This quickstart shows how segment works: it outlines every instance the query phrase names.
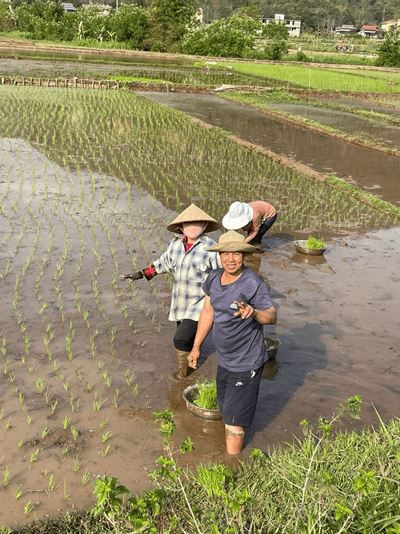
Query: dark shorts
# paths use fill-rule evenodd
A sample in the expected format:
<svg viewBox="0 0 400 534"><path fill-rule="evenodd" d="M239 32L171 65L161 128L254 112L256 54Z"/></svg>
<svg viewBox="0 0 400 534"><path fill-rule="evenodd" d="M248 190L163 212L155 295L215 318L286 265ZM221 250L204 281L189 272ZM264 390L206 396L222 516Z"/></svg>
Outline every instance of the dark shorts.
<svg viewBox="0 0 400 534"><path fill-rule="evenodd" d="M251 426L256 408L263 366L253 371L235 372L229 371L219 366L217 367L217 396L219 409L222 413L222 417L225 424L235 426L240 426L249 429Z"/></svg>

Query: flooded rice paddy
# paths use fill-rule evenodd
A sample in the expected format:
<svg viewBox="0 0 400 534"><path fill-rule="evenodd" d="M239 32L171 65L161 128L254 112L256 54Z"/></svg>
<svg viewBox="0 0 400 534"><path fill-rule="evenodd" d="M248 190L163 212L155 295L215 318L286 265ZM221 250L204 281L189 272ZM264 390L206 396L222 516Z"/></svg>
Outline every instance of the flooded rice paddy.
<svg viewBox="0 0 400 534"><path fill-rule="evenodd" d="M247 446L266 449L300 435L299 420L331 415L338 403L355 394L362 395L366 404L360 425L378 422L371 402L385 419L399 415L399 289L400 231L391 218L323 184L286 169L258 154L236 145L217 132L202 130L181 114L128 93L2 87L0 91L0 416L1 467L3 484L0 523L10 525L92 503L92 479L104 473L115 475L134 492L149 486L147 475L162 447L151 412L169 406L176 414L177 442L190 435L196 450L184 458L187 463L225 459L222 423L204 424L187 413L181 399L182 386L168 380L174 365L172 343L174 325L167 321L171 280L165 277L134 283L121 282L118 274L144 267L164 250L170 236L164 225L192 200L219 219L233 199L263 198L277 205L280 217L266 241L261 271L268 278L279 313L279 325L265 329L282 340L277 360L266 365L253 436ZM328 240L327 256L317 260L295 254L292 237L310 232L323 233ZM213 376L216 360L209 343L205 356L206 360L196 375Z"/></svg>
<svg viewBox="0 0 400 534"><path fill-rule="evenodd" d="M389 156L368 148L350 144L343 140L331 137L300 126L296 126L264 115L258 111L233 102L223 100L213 95L185 95L152 93L147 96L157 101L201 119L206 122L229 131L245 140L265 147L278 154L288 156L304 164L321 173L333 174L350 181L367 190L372 190L382 198L396 203L400 203L400 158L393 156Z"/></svg>
<svg viewBox="0 0 400 534"><path fill-rule="evenodd" d="M400 126L393 126L384 124L380 121L369 118L357 116L348 112L339 110L327 109L310 105L300 104L270 104L269 107L292 115L309 119L323 125L331 127L348 134L359 135L372 141L393 148L400 149Z"/></svg>
<svg viewBox="0 0 400 534"><path fill-rule="evenodd" d="M25 58L18 59L0 57L0 76L49 77L49 78L62 77L101 78L99 79L115 78L126 80L132 79L145 82L148 80L160 83L167 82L174 84L202 87L202 86L213 87L220 86L221 84L254 85L266 86L271 84L268 80L234 72L224 67L217 68L197 67L190 65L159 64L140 62L140 55L136 62L128 61L119 61L118 57L111 61L101 57L97 60L92 57L91 61L77 58L73 61L47 58L33 60Z"/></svg>

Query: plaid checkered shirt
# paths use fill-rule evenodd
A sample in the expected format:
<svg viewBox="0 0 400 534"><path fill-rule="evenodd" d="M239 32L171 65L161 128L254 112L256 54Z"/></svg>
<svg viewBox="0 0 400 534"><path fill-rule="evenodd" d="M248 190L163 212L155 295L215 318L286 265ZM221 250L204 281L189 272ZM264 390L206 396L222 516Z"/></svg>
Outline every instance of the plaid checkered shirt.
<svg viewBox="0 0 400 534"><path fill-rule="evenodd" d="M189 319L198 321L203 305L205 294L202 289L202 285L211 270L216 269L221 266L218 253L204 250L216 243L206 235L201 235L187 253L181 236L171 240L165 253L160 258L152 262L158 274L165 273L172 273L174 277L172 296L169 318L170 321L180 321L184 319Z"/></svg>

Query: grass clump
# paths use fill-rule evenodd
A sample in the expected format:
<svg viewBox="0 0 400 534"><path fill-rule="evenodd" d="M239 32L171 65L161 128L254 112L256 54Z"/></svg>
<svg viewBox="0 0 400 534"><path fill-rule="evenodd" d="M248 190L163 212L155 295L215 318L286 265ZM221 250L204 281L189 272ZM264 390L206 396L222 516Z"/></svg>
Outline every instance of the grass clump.
<svg viewBox="0 0 400 534"><path fill-rule="evenodd" d="M197 384L197 394L193 401L195 405L201 408L209 410L215 410L218 408L217 401L217 395L216 380L202 382Z"/></svg>
<svg viewBox="0 0 400 534"><path fill-rule="evenodd" d="M156 459L156 469L150 474L156 488L136 497L113 477L104 477L95 482L96 505L88 512L67 514L56 520L37 522L17 530L13 534L51 534L55 532L96 534L103 532L127 532L250 533L258 532L295 534L302 533L374 533L397 534L400 530L400 421L396 419L385 424L377 413L379 427L365 429L360 432L341 432L336 429L343 416L358 419L363 399L357 395L348 399L329 419L321 417L314 425L304 418L300 423L304 436L290 444L265 453L254 448L249 458L233 470L221 464L198 465L196 469L184 469L178 465L170 440L163 440L166 455ZM161 412L156 416L160 422L171 421L172 413Z"/></svg>
<svg viewBox="0 0 400 534"><path fill-rule="evenodd" d="M319 237L320 238L313 236L309 236L305 244L306 248L313 250L320 250L326 248L326 243L323 238Z"/></svg>

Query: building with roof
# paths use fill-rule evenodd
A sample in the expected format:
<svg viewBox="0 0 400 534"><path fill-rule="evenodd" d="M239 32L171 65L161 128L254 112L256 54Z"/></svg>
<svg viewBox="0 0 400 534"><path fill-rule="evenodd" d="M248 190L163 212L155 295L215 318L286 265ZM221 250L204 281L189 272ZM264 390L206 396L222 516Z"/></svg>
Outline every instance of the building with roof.
<svg viewBox="0 0 400 534"><path fill-rule="evenodd" d="M62 2L61 5L64 11L64 13L74 13L78 10L77 9L72 3L66 2Z"/></svg>
<svg viewBox="0 0 400 534"><path fill-rule="evenodd" d="M262 24L267 25L271 23L275 23L284 24L288 32L289 37L296 37L300 36L301 30L301 20L285 19L284 14L275 14L274 19L264 17L260 20Z"/></svg>
<svg viewBox="0 0 400 534"><path fill-rule="evenodd" d="M355 26L351 25L343 24L342 26L336 28L335 27L334 34L339 35L349 35L354 34L357 32L357 28Z"/></svg>
<svg viewBox="0 0 400 534"><path fill-rule="evenodd" d="M359 34L360 35L364 37L378 37L382 36L384 32L380 28L378 25L374 24L363 24L360 29Z"/></svg>

